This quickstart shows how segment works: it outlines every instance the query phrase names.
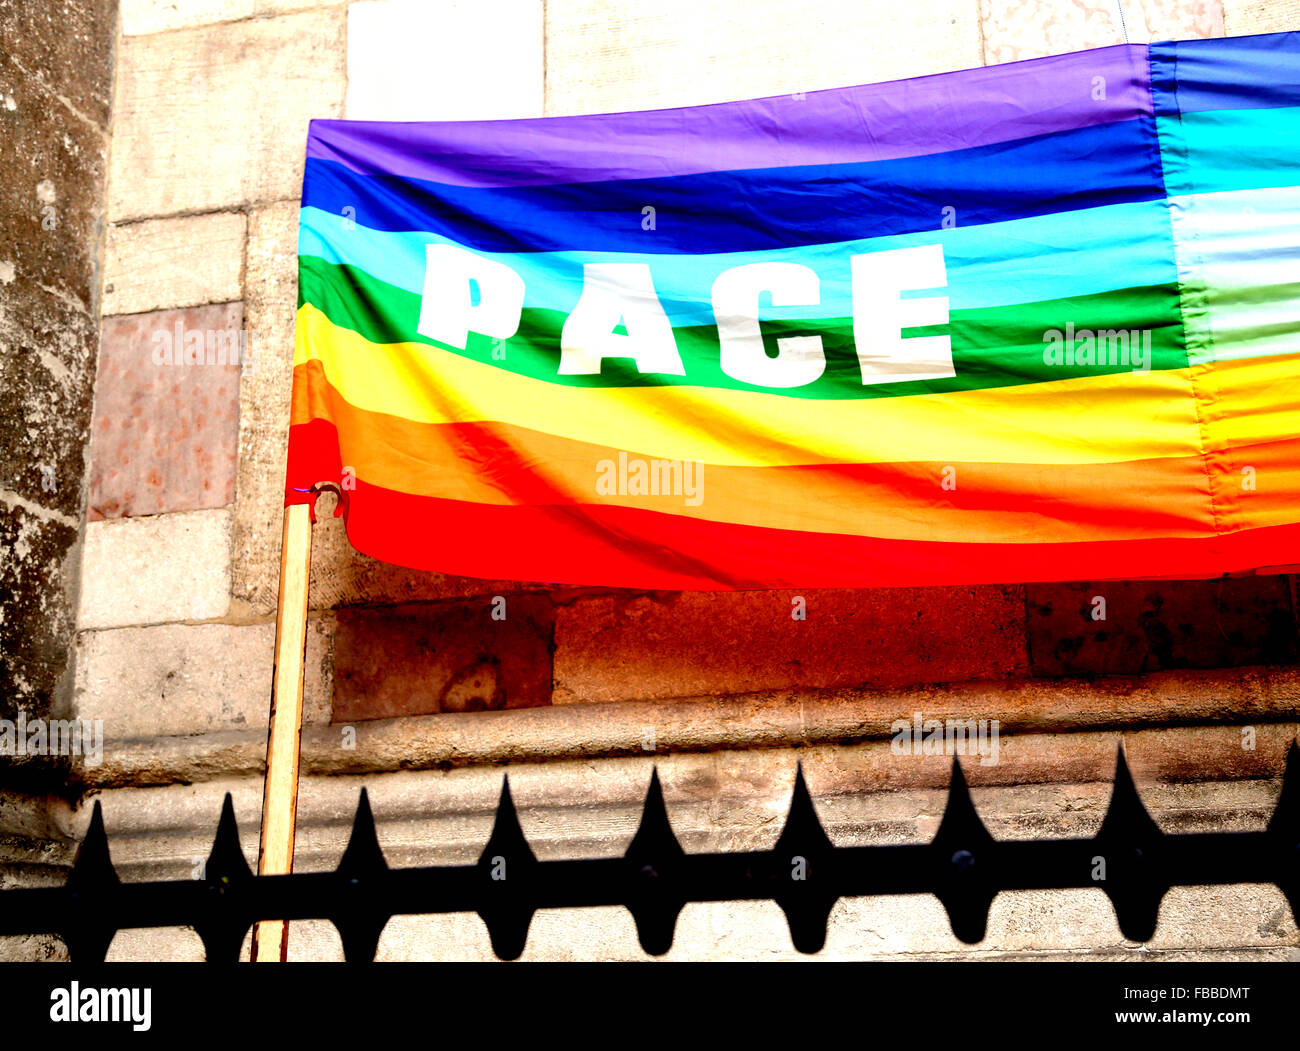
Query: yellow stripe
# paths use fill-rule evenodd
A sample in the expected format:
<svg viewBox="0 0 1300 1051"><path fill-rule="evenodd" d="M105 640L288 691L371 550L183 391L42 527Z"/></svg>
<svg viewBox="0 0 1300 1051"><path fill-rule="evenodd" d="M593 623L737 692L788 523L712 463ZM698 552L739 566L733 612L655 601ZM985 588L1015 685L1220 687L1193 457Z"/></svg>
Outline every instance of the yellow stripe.
<svg viewBox="0 0 1300 1051"><path fill-rule="evenodd" d="M1286 439L1300 434L1300 354L1225 360L1199 367L1212 373L1212 403L1206 413L1211 448L1252 444ZM1300 347L1300 336L1294 341Z"/></svg>
<svg viewBox="0 0 1300 1051"><path fill-rule="evenodd" d="M1194 455L1200 450L1189 370L1117 374L1009 387L890 398L811 401L755 392L696 387L590 388L544 383L421 344L377 344L334 324L310 303L298 310L295 364L319 359L331 384L354 406L419 422L501 421L585 442L640 451L662 458L737 465L935 461L950 462L1097 463ZM1277 404L1297 371L1294 358L1251 361L1249 383L1233 384L1232 411L1252 419L1233 427L1235 439L1266 440L1288 425L1294 435L1297 412ZM1236 371L1236 362L1216 365L1220 375Z"/></svg>

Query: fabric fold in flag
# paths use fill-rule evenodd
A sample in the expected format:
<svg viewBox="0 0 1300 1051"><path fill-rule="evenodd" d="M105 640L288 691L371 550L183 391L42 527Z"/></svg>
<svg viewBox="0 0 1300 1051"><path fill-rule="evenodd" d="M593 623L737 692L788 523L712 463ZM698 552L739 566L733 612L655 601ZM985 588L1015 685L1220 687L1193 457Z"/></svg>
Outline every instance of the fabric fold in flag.
<svg viewBox="0 0 1300 1051"><path fill-rule="evenodd" d="M660 589L851 587L1142 577L1204 577L1300 564L1300 33L1116 47L902 81L671 110L495 121L404 123L314 120L309 131L299 239L299 291L285 503L309 502L319 482L339 487L349 540L362 553L406 567L483 578Z"/></svg>

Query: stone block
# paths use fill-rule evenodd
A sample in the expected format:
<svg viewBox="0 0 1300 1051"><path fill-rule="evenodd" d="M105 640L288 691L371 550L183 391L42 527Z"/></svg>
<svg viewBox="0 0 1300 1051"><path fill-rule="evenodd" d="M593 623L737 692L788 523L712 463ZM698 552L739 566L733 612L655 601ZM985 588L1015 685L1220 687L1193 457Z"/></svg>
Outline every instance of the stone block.
<svg viewBox="0 0 1300 1051"><path fill-rule="evenodd" d="M1300 0L1223 0L1223 14L1226 31L1232 36L1300 30Z"/></svg>
<svg viewBox="0 0 1300 1051"><path fill-rule="evenodd" d="M132 314L155 310L242 300L242 277L246 223L244 214L228 212L111 226L107 234L103 310L104 315Z"/></svg>
<svg viewBox="0 0 1300 1051"><path fill-rule="evenodd" d="M1015 676L1026 671L1023 601L1018 587L979 587L812 591L806 592L690 593L582 598L559 607L556 624L555 703L682 697L794 687L893 686ZM796 597L805 601L806 620L793 619Z"/></svg>
<svg viewBox="0 0 1300 1051"><path fill-rule="evenodd" d="M205 733L230 729L263 729L268 725L274 654L275 625L266 623L250 625L213 624L193 625L173 624L82 632L79 642L75 712L77 718L103 721L105 752L117 741ZM329 721L328 627L314 619L309 625L304 691L304 725Z"/></svg>
<svg viewBox="0 0 1300 1051"><path fill-rule="evenodd" d="M1130 43L1224 36L1224 9L1218 0L1126 0L1122 14L1116 4L1082 3L1063 4L1052 0L979 0L985 62L990 65L1125 43L1125 34Z"/></svg>
<svg viewBox="0 0 1300 1051"><path fill-rule="evenodd" d="M549 597L519 595L471 602L338 610L335 640L333 718L336 723L403 715L494 710L549 705L552 681L550 653L553 629L553 609Z"/></svg>
<svg viewBox="0 0 1300 1051"><path fill-rule="evenodd" d="M1026 585L1030 668L1035 676L1129 675L1173 669L1295 664L1300 655L1300 644L1289 579L1280 575L1197 581L1121 581Z"/></svg>
<svg viewBox="0 0 1300 1051"><path fill-rule="evenodd" d="M47 596L65 595L70 589L69 555L78 539L76 526L36 506L10 505L0 498L0 592L6 599L0 614L0 717L13 718L18 710L39 714L65 672L67 640L71 633L72 619L64 604L51 602Z"/></svg>
<svg viewBox="0 0 1300 1051"><path fill-rule="evenodd" d="M0 936L0 962L51 962L66 963L69 957L65 946L61 939L53 935L42 935L38 936Z"/></svg>
<svg viewBox="0 0 1300 1051"><path fill-rule="evenodd" d="M218 618L225 615L230 605L230 511L221 509L87 523L84 536L78 628L87 629Z"/></svg>
<svg viewBox="0 0 1300 1051"><path fill-rule="evenodd" d="M105 957L106 963L202 963L206 959L201 939L193 929L188 927L165 927L159 928L120 929L113 937Z"/></svg>
<svg viewBox="0 0 1300 1051"><path fill-rule="evenodd" d="M4 410L0 415L0 489L14 501L44 508L72 523L81 517L84 452L90 432L96 339L95 320L70 303L42 292L20 292L13 303L6 302L0 288L0 390L4 391Z"/></svg>
<svg viewBox="0 0 1300 1051"><path fill-rule="evenodd" d="M239 377L245 339L241 304L233 303L178 310L168 310L105 319L101 326L101 349L95 385L95 409L90 447L90 486L87 521L223 507L233 503L237 446Z"/></svg>
<svg viewBox="0 0 1300 1051"><path fill-rule="evenodd" d="M977 7L965 0L937 0L923 5L846 5L833 0L815 0L795 6L766 0L745 5L703 4L689 0L638 0L615 7L597 0L550 0L546 6L546 111L548 115L631 110L693 105L861 84L980 66L981 52ZM857 46L866 41L884 42L879 46Z"/></svg>
<svg viewBox="0 0 1300 1051"><path fill-rule="evenodd" d="M297 197L301 189L307 123L311 118L341 116L344 90L344 10L340 7L260 19L221 23L167 33L123 37L118 52L114 140L109 186L108 218L113 221L220 209Z"/></svg>
<svg viewBox="0 0 1300 1051"><path fill-rule="evenodd" d="M26 80L46 91L49 103L81 122L105 128L108 123L113 72L110 59L116 14L115 0L66 0L56 6L30 3L6 4L0 9L0 57L13 57L24 67ZM10 158L16 154L7 147Z"/></svg>
<svg viewBox="0 0 1300 1051"><path fill-rule="evenodd" d="M347 119L409 121L502 119L542 115L544 74L543 0L447 0L434 6L421 0L364 0L348 7ZM436 47L436 61L430 61L430 46Z"/></svg>
<svg viewBox="0 0 1300 1051"><path fill-rule="evenodd" d="M107 155L105 131L67 111L37 79L26 75L14 58L0 47L0 141L4 141L5 177L0 183L0 295L7 299L24 286L35 293L38 288L75 304L81 311L92 311L95 297L93 274L96 263L97 224Z"/></svg>
<svg viewBox="0 0 1300 1051"><path fill-rule="evenodd" d="M1139 0L1134 16L1127 5L1124 9L1126 20L1136 18L1138 25L1136 36L1133 24L1128 24L1129 40L1135 42L1222 37L1225 32L1224 4L1217 0Z"/></svg>
<svg viewBox="0 0 1300 1051"><path fill-rule="evenodd" d="M136 36L227 21L236 21L253 16L257 0L121 0L120 4L122 32L124 36Z"/></svg>
<svg viewBox="0 0 1300 1051"><path fill-rule="evenodd" d="M285 13L316 7L339 6L343 0L121 0L122 31L124 36L142 35L221 22L239 21L251 17Z"/></svg>

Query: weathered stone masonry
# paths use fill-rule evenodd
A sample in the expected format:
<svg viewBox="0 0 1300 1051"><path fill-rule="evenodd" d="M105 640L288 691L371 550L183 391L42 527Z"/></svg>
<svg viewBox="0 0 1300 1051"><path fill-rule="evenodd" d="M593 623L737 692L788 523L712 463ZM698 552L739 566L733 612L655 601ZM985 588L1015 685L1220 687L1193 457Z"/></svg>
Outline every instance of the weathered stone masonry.
<svg viewBox="0 0 1300 1051"><path fill-rule="evenodd" d="M224 793L231 792L249 860L255 861L270 683L296 287L297 208L308 119L477 119L685 105L905 77L1118 42L1112 4L1019 0L934 0L913 4L642 2L492 0L450 5L413 0L87 0L0 6L0 467L0 709L104 720L102 763L0 763L0 885L61 879L98 799L123 878L190 878L206 853ZM1300 721L1295 578L725 594L568 589L412 573L353 553L326 496L314 532L297 867L309 871L337 863L361 784L368 788L391 865L473 860L487 838L503 770L539 857L620 853L633 833L651 767L658 765L672 822L688 850L750 849L774 842L800 760L829 834L841 843L924 841L938 828L951 759L891 751L891 724L916 714L1000 720L999 763L964 762L978 808L996 837L1090 835L1100 822L1120 741L1154 817L1168 830L1262 828L1277 797L1282 756ZM833 916L825 957L1289 958L1300 937L1280 894L1271 886L1172 890L1152 944L1125 943L1101 891L1001 896L983 944L961 946L931 898L842 901ZM1300 29L1300 0L1125 0L1132 40ZM778 909L762 904L687 908L672 959L793 957ZM538 915L525 958L641 959L630 918L618 909ZM491 958L477 917L395 918L381 938L381 959ZM178 332L243 333L255 362L186 368L158 364L153 351ZM111 959L194 958L201 950L192 931L121 932ZM327 924L294 924L292 957L336 959L339 939ZM0 957L60 956L58 940L0 942ZM1096 595L1106 598L1107 620L1092 619Z"/></svg>

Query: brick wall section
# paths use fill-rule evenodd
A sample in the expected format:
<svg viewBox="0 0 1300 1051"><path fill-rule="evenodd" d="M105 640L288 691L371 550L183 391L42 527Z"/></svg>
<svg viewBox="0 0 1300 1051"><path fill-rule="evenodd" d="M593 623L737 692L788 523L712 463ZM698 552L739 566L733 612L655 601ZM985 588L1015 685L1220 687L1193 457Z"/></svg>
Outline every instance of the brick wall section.
<svg viewBox="0 0 1300 1051"><path fill-rule="evenodd" d="M386 119L497 117L685 104L912 75L1115 42L1122 33L1111 5L1089 3L1044 6L1035 0L939 0L905 12L870 5L853 13L827 0L794 11L773 7L736 34L737 12L724 5L632 3L615 13L586 0L502 0L445 9L406 0L362 0L353 4L255 0L187 5L130 0L124 4L105 282L106 311L99 383L85 576L105 583L86 598L81 624L87 630L203 622L265 625L274 614L296 290L297 191L308 116ZM572 591L413 572L375 562L351 550L328 497L313 532L311 601L332 669L324 689L340 722L470 709L719 696L761 690L867 688L1294 662L1295 612L1288 580L809 592L804 620L792 618L792 594L649 594L593 589ZM193 369L180 380L147 360L147 339L178 321L205 331L240 323L256 351L256 366L239 372L237 400L219 369ZM1129 39L1220 34L1226 14L1218 3L1135 0L1126 6ZM393 60L392 47L431 35L466 61L464 69ZM507 48L511 61L478 66L486 25L512 27L492 46ZM891 39L892 47L863 51L839 45L848 31ZM150 516L143 529L110 531L98 517ZM1259 12L1228 4L1229 16L1263 29ZM1092 621L1091 597L1108 596L1108 620ZM509 603L506 622L487 619L494 595ZM145 415L153 439L131 431L133 414ZM116 649L87 645L97 662Z"/></svg>

